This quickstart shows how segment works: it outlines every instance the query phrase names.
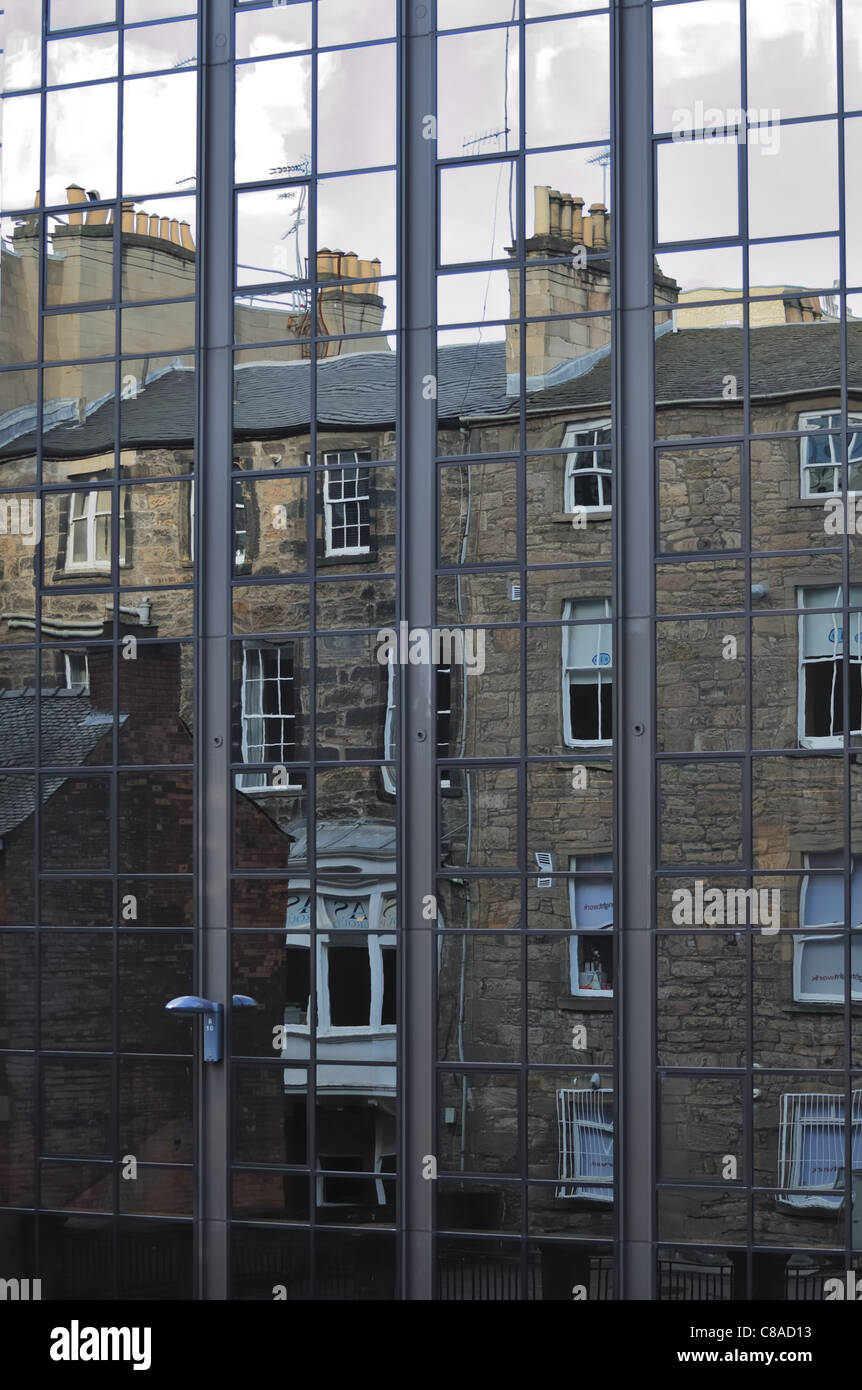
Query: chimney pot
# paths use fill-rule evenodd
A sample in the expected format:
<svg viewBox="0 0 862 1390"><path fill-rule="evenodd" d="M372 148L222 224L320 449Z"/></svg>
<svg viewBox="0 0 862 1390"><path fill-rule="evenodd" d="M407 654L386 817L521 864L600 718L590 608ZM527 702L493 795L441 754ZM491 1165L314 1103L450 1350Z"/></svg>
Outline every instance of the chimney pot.
<svg viewBox="0 0 862 1390"><path fill-rule="evenodd" d="M74 205L83 204L87 202L85 192L80 186L73 184L66 187L67 203ZM69 223L72 225L82 225L84 220L83 216L81 212L74 212L69 215Z"/></svg>
<svg viewBox="0 0 862 1390"><path fill-rule="evenodd" d="M608 247L608 239L606 221L607 211L604 205L596 203L590 206L589 215L592 231L591 245L595 248Z"/></svg>
<svg viewBox="0 0 862 1390"><path fill-rule="evenodd" d="M560 205L561 195L558 189L549 189L550 235L560 235Z"/></svg>
<svg viewBox="0 0 862 1390"><path fill-rule="evenodd" d="M571 240L572 232L572 224L573 202L571 196L566 194L562 196L561 207L561 216L560 227L561 235L564 239Z"/></svg>
<svg viewBox="0 0 862 1390"><path fill-rule="evenodd" d="M186 221L181 221L180 227L181 244L187 249L191 251L195 251L195 244L191 232L190 224Z"/></svg>
<svg viewBox="0 0 862 1390"><path fill-rule="evenodd" d="M550 211L549 200L550 190L548 186L535 186L534 190L535 210L535 236L549 235L550 230Z"/></svg>

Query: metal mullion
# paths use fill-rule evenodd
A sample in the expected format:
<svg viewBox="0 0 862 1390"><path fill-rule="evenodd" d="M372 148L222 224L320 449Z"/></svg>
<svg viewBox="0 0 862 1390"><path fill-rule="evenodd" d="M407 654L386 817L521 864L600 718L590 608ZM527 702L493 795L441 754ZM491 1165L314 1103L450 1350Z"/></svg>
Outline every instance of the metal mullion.
<svg viewBox="0 0 862 1390"><path fill-rule="evenodd" d="M519 652L520 752L517 767L517 802L519 809L517 828L517 859L519 879L521 929L519 935L521 1032L520 1061L520 1080L517 1111L518 1126L519 1187L521 1198L519 1263L520 1271L520 1301L527 1301L529 1265L529 1139L528 1134L530 1067L528 1016L529 1001L527 916L528 904L527 874L528 820L527 786L529 741L528 736L526 650L527 550L526 369L526 290L527 265L526 246L526 155L525 140L526 86L526 37L523 2L515 0L512 13L517 13L518 63L518 122L519 142L515 162L515 257L518 268L518 304L516 322L519 326L518 450L515 462L516 478L516 529L517 547L516 568L519 573L520 595L518 605ZM508 124L508 111L503 116Z"/></svg>
<svg viewBox="0 0 862 1390"><path fill-rule="evenodd" d="M200 225L196 365L197 432L196 469L200 502L195 509L197 571L196 634L199 643L196 670L197 807L196 840L196 915L199 958L197 981L209 997L229 1003L229 859L224 847L232 844L233 800L230 766L230 567L225 560L231 538L232 278L233 215L231 186L232 168L231 0L210 0L201 9L198 72L198 208ZM196 1269L198 1297L213 1299L227 1298L230 1206L227 1162L229 1150L228 1064L204 1067L196 1047L198 1146L198 1238ZM230 1057L230 1007L225 1008L225 1052ZM205 473L200 465L204 456L214 464Z"/></svg>
<svg viewBox="0 0 862 1390"><path fill-rule="evenodd" d="M740 53L740 101L745 117L744 126L745 140L738 143L738 235L742 256L743 406L743 434L741 492L741 548L743 552L745 593L746 673L745 746L742 761L742 826L743 868L746 885L752 886L753 844L752 802L754 781L752 644L753 630L751 584L751 510L750 445L752 434L751 395L749 232L748 178L749 174L748 112L747 19L746 0L740 0L739 19ZM746 932L746 1024L744 1088L742 1123L743 1145L743 1183L745 1191L747 1256L746 1263L746 1296L750 1301L753 1291L754 1204L752 1193L754 1170L753 1138L754 1134L753 1062L754 1036L753 1004L754 994L754 964L753 933L750 925Z"/></svg>
<svg viewBox="0 0 862 1390"><path fill-rule="evenodd" d="M32 1194L33 1228L30 1253L38 1268L42 1251L41 1178L39 1155L43 1147L42 1102L41 997L41 870L42 866L41 817L42 786L41 755L42 581L44 558L44 529L41 525L43 506L42 474L44 393L42 361L44 353L44 326L42 308L46 270L45 216L42 210L38 215L40 227L37 280L40 299L37 316L37 415L35 426L37 469L37 493L40 511L40 536L33 555L35 592L34 661L35 709L33 785L34 789L34 813L32 859L35 998L33 1002L34 1011L33 1092L34 1116L33 1190ZM40 59L40 137L38 202L45 207L46 149L48 0L42 7L42 41Z"/></svg>
<svg viewBox="0 0 862 1390"><path fill-rule="evenodd" d="M423 382L437 371L435 326L438 205L438 180L435 141L423 139L423 118L436 111L436 5L420 6L401 0L399 7L398 135L401 170L398 185L399 359L398 364L401 477L398 506L403 564L399 578L400 613L415 627L433 624L436 527L428 524L436 514L437 404L424 398ZM401 1085L399 1124L402 1299L428 1301L433 1298L433 1274L435 1183L423 1177L424 1158L436 1152L436 920L425 921L421 914L423 897L436 891L437 834L428 830L437 824L440 801L436 781L434 672L430 666L408 666L403 673L399 733L398 829L400 852L400 1015L399 1078Z"/></svg>
<svg viewBox="0 0 862 1390"><path fill-rule="evenodd" d="M308 1177L308 1231L307 1240L309 1295L313 1298L316 1292L317 1272L317 1036L319 1027L318 978L318 914L316 834L317 820L317 581L319 570L316 540L318 455L318 266L318 104L318 6L315 2L311 11L310 139L308 193L308 274L310 302L309 325L309 439L308 499L306 511L309 587L309 769L307 777L306 814L307 818L306 855L310 902L309 945L310 1018L306 1102L306 1134Z"/></svg>
<svg viewBox="0 0 862 1390"><path fill-rule="evenodd" d="M119 950L119 772L119 668L120 542L125 496L117 481L119 476L121 311L119 306L122 277L122 204L124 68L123 44L121 40L124 0L118 0L117 29L118 47L116 129L116 179L112 234L112 294L114 317L114 339L113 458L110 527L112 606L110 626L112 637L112 718L109 841L109 862L111 870L113 911L112 950L113 958L111 1087L113 1111L111 1129L112 1161L112 1202L114 1211L112 1229L114 1297L119 1297L120 1247L119 1223L120 1211L120 1057Z"/></svg>
<svg viewBox="0 0 862 1390"><path fill-rule="evenodd" d="M842 934L845 985L843 1007L845 1077L844 1082L844 1192L843 1200L845 1264L850 1269L853 1253L852 1243L853 1189L852 1177L853 1119L852 1107L853 1075L852 869L853 865L853 825L850 774L854 757L852 753L850 689L852 666L850 647L850 623L851 539L846 523L841 539L842 561L842 603L841 620L844 636L841 668L843 687L843 796L844 844L844 926ZM845 97L843 47L843 0L836 0L836 50L838 167L839 261L838 295L840 307L839 333L841 386L840 415L843 462L840 493L846 522L848 516L850 456L848 350L847 315L847 187L844 101Z"/></svg>
<svg viewBox="0 0 862 1390"><path fill-rule="evenodd" d="M616 1151L619 1175L621 1298L650 1299L654 1288L655 1170L654 977L652 934L655 769L653 764L655 705L653 652L654 520L652 469L654 346L652 301L654 149L651 139L650 30L648 9L637 0L621 0L615 12L613 122L617 158L612 163L613 205L628 209L627 221L618 220L612 253L617 292L613 317L615 399L612 403L614 465L621 484L614 509L618 644L621 654L614 715L616 751L614 809L620 897L614 913L620 922L615 1044L618 1090ZM625 421L626 439L618 425Z"/></svg>

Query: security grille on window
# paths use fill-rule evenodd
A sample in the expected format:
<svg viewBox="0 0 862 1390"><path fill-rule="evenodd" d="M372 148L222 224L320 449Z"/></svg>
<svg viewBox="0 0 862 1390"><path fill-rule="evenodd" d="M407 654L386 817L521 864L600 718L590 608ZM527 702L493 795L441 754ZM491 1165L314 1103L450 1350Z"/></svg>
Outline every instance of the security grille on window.
<svg viewBox="0 0 862 1390"><path fill-rule="evenodd" d="M806 854L806 869L823 871L806 874L801 885L799 919L801 927L818 929L794 937L794 998L801 1002L842 1004L845 996L846 962L843 936L823 929L834 926L839 933L845 924L843 853L837 851ZM854 857L851 861L850 905L850 926L857 929L862 923L862 861ZM862 931L851 939L851 998L862 999Z"/></svg>
<svg viewBox="0 0 862 1390"><path fill-rule="evenodd" d="M564 510L569 513L581 507L589 511L606 511L610 509L612 500L611 434L610 421L606 420L591 424L567 426L563 445L570 450L566 458Z"/></svg>
<svg viewBox="0 0 862 1390"><path fill-rule="evenodd" d="M70 498L67 547L65 569L111 569L111 538L112 492L107 489L95 489L87 492L81 491L72 493ZM120 527L120 560L124 560L124 535Z"/></svg>
<svg viewBox="0 0 862 1390"><path fill-rule="evenodd" d="M812 431L800 440L800 453L803 497L818 497L841 494L844 448L842 434L829 434L824 431L843 429L840 412L803 413L799 420L799 429ZM847 492L862 492L862 414L850 414L847 421L850 427L858 426L850 436L848 453L849 467L847 478Z"/></svg>
<svg viewBox="0 0 862 1390"><path fill-rule="evenodd" d="M612 935L614 904L611 854L580 855L570 860L571 877L569 883L570 920L574 934L570 941L570 988L573 995L613 997L613 940ZM596 930L585 934L584 928Z"/></svg>
<svg viewBox="0 0 862 1390"><path fill-rule="evenodd" d="M370 454L355 450L324 454L324 461L327 466L324 476L324 506L325 552L327 556L369 554L371 544L369 469L360 466L348 467L329 467L330 463L357 462L371 458Z"/></svg>
<svg viewBox="0 0 862 1390"><path fill-rule="evenodd" d="M825 609L820 612L804 612L799 620L800 671L799 694L799 723L800 741L806 746L840 746L847 724L851 733L862 733L862 613L850 613L846 631L842 610L842 589L842 587L800 589L799 605L801 609ZM849 667L849 720L844 716L844 666ZM850 585L850 605L862 606L862 585Z"/></svg>
<svg viewBox="0 0 862 1390"><path fill-rule="evenodd" d="M242 761L253 764L288 764L296 759L296 696L293 643L277 647L244 647L243 654L242 694ZM267 772L243 772L239 785L245 789L256 787L263 788L269 786Z"/></svg>
<svg viewBox="0 0 862 1390"><path fill-rule="evenodd" d="M613 1201L614 1145L613 1093L610 1089L581 1090L564 1089L557 1092L557 1112L559 1136L559 1184L555 1190L557 1198L578 1198L606 1202Z"/></svg>
<svg viewBox="0 0 862 1390"><path fill-rule="evenodd" d="M806 1208L838 1209L843 1201L843 1191L834 1192L846 1168L845 1129L845 1104L843 1096L825 1093L797 1094L782 1095L779 1139L778 1200L789 1205ZM862 1090L851 1092L851 1145L853 1170L862 1167Z"/></svg>
<svg viewBox="0 0 862 1390"><path fill-rule="evenodd" d="M566 601L563 617L565 622L581 625L564 627L562 639L564 741L569 746L610 744L612 737L612 627L610 621L610 602L606 599Z"/></svg>

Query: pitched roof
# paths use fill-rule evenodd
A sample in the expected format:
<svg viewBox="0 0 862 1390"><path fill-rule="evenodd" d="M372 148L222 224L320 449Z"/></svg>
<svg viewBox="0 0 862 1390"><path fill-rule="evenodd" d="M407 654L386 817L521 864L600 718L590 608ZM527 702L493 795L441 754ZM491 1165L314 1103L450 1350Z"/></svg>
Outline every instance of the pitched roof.
<svg viewBox="0 0 862 1390"><path fill-rule="evenodd" d="M755 399L839 389L840 324L831 321L808 324L775 325L751 329L751 387ZM321 360L317 365L317 419L325 428L381 428L395 424L399 364L395 353L371 350ZM735 327L718 327L665 332L656 338L656 390L659 403L721 400L724 375L743 372L743 331ZM235 425L239 438L275 437L307 429L310 413L311 363L263 361L240 366L235 373ZM438 419L446 420L517 414L518 397L507 395L505 345L501 340L483 343L443 345L438 352ZM124 444L130 447L190 447L195 437L195 373L180 368L165 372L123 405ZM611 359L604 355L587 372L527 396L529 412L593 408L611 400ZM84 422L59 424L45 435L45 453L54 458L80 458L110 450L114 435L114 403L107 399ZM862 322L848 322L850 388L862 391ZM0 459L33 452L36 440L32 431L2 446Z"/></svg>
<svg viewBox="0 0 862 1390"><path fill-rule="evenodd" d="M98 744L112 730L111 716L95 708L87 696L75 689L43 689L40 710L41 758L43 766L71 767L84 765ZM25 767L36 762L36 712L35 689L28 688L0 692L0 744L6 763L13 758L16 765ZM0 836L6 835L33 814L35 803L31 776L0 774ZM43 804L62 786L66 777L49 777L42 779L41 794ZM127 716L122 714L119 721L124 722Z"/></svg>

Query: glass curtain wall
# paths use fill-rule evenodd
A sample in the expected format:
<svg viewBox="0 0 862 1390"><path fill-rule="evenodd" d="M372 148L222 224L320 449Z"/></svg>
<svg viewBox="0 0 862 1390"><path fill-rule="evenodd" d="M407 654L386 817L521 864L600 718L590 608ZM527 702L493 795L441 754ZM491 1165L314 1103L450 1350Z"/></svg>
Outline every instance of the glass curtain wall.
<svg viewBox="0 0 862 1390"><path fill-rule="evenodd" d="M397 760L401 670L377 633L398 623L396 580L400 459L397 398L396 5L318 2L237 6L233 17L234 243L233 371L232 538L223 562L232 564L231 747L233 796L231 993L253 997L257 1006L233 1011L229 1100L232 1228L230 1293L233 1298L391 1299L396 1296L396 1223L398 1208L398 961Z"/></svg>
<svg viewBox="0 0 862 1390"><path fill-rule="evenodd" d="M656 294L654 348L656 782L658 794L655 985L658 1163L658 1297L805 1300L823 1297L825 1279L860 1267L859 1186L862 1167L859 899L860 600L855 498L858 491L860 319L859 199L853 174L860 150L859 4L821 0L781 10L763 0L652 4L654 252L674 303L671 323Z"/></svg>
<svg viewBox="0 0 862 1390"><path fill-rule="evenodd" d="M41 1279L42 1298L543 1300L821 1298L825 1281L862 1261L861 838L855 777L862 730L862 584L856 520L862 454L860 201L852 175L862 144L862 0L815 0L777 12L770 0L655 0L649 7L556 0L241 3L237 0L6 0L0 238L0 1277ZM225 1061L203 1061L201 1023L164 1005L194 991L225 1008Z"/></svg>
<svg viewBox="0 0 862 1390"><path fill-rule="evenodd" d="M606 6L511 0L465 4L437 4L437 503L436 622L459 635L451 654L441 649L436 670L437 833L436 1296L441 1299L605 1299L617 1297L614 1202L616 933L614 880L613 711L615 648L613 513L615 495L611 357L614 297L609 14Z"/></svg>
<svg viewBox="0 0 862 1390"><path fill-rule="evenodd" d="M193 972L195 679L192 511L195 465L198 33L195 5L144 0L13 0L4 13L4 111L0 269L0 473L2 484L0 639L0 1049L0 1243L4 1276L41 1279L41 1297L55 1299L193 1297L194 1095L192 1023L164 1012L169 998L192 991Z"/></svg>

